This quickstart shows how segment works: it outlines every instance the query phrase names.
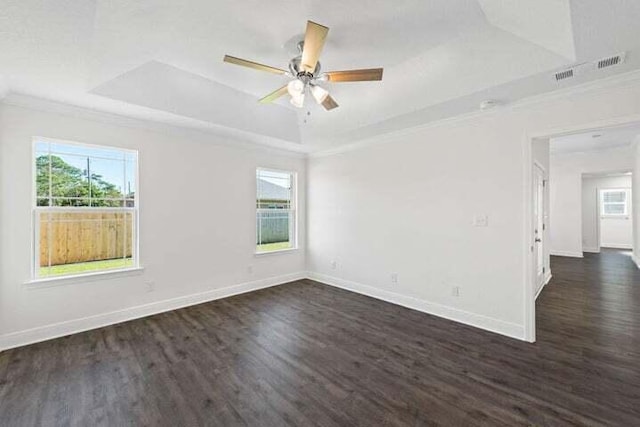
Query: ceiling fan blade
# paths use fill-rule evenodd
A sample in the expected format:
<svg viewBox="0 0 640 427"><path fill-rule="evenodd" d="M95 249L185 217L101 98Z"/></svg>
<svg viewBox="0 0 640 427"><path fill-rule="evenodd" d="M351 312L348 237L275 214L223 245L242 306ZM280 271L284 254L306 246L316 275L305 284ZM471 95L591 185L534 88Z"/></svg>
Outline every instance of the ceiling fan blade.
<svg viewBox="0 0 640 427"><path fill-rule="evenodd" d="M259 100L260 103L270 103L282 96L288 93L287 85L284 86L267 95Z"/></svg>
<svg viewBox="0 0 640 427"><path fill-rule="evenodd" d="M333 82L344 82L367 81L378 81L382 80L383 68L375 68L371 69L348 70L344 71L331 71L326 73L328 81Z"/></svg>
<svg viewBox="0 0 640 427"><path fill-rule="evenodd" d="M233 64L243 66L254 69L273 73L278 74L285 74L286 72L285 70L274 67L235 57L228 55L224 55L224 62Z"/></svg>
<svg viewBox="0 0 640 427"><path fill-rule="evenodd" d="M325 109L325 110L329 111L339 106L335 100L329 95L328 95L324 101L323 100L322 105Z"/></svg>
<svg viewBox="0 0 640 427"><path fill-rule="evenodd" d="M306 71L312 73L314 71L325 42L329 28L308 20L307 24L301 61L301 68Z"/></svg>

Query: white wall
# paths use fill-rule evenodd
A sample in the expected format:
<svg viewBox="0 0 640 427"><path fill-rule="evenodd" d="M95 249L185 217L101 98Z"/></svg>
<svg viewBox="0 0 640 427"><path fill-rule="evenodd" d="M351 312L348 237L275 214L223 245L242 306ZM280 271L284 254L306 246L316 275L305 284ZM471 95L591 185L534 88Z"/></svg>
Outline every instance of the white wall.
<svg viewBox="0 0 640 427"><path fill-rule="evenodd" d="M581 257L585 246L587 250L592 249L589 241L583 243L582 180L583 174L594 174L612 172L630 171L634 168L632 149L624 147L608 150L572 153L560 153L551 155L550 175L550 219L551 253L555 255Z"/></svg>
<svg viewBox="0 0 640 427"><path fill-rule="evenodd" d="M584 128L613 119L640 118L640 84L626 82L618 86L590 91L579 91L536 103L528 103L466 119L448 121L359 143L350 150L338 150L311 158L308 167L308 265L314 277L344 287L512 336L531 339L532 304L524 304L533 298L526 289L531 238L524 212L529 202L530 169L527 151L530 146L529 134L549 135L575 128ZM488 215L488 227L473 227L473 218L478 215ZM460 286L460 297L452 296L453 286ZM393 282L391 273L398 273L398 283ZM578 238L575 250L581 251L581 242ZM552 213L551 226L556 220Z"/></svg>
<svg viewBox="0 0 640 427"><path fill-rule="evenodd" d="M596 253L600 252L599 232L598 195L598 183L605 178L601 177L597 178L593 177L583 177L582 182L581 210L582 218L581 222L582 230L582 252Z"/></svg>
<svg viewBox="0 0 640 427"><path fill-rule="evenodd" d="M223 140L213 135L164 127L158 130L146 123L93 114L96 120L0 104L0 235L0 348L65 332L190 303L302 276L305 269L305 220L306 160L300 156ZM32 136L39 136L135 149L139 150L140 186L140 257L144 273L53 286L24 284L30 279L31 247ZM255 256L255 168L259 166L298 171L299 177L300 250L286 253ZM155 281L155 292L146 292L145 281ZM253 266L253 274L248 271L248 265Z"/></svg>
<svg viewBox="0 0 640 427"><path fill-rule="evenodd" d="M601 217L598 202L598 194L600 190L621 188L632 189L632 176L591 177L584 177L582 181L582 239L584 252L599 252L599 247L620 248L631 249L633 244L633 208L631 202L629 208L629 215L624 217Z"/></svg>
<svg viewBox="0 0 640 427"><path fill-rule="evenodd" d="M634 237L633 242L633 258L637 266L640 268L640 137L637 137L635 143L633 156L634 162L633 187L635 190L632 195L634 215L633 228Z"/></svg>

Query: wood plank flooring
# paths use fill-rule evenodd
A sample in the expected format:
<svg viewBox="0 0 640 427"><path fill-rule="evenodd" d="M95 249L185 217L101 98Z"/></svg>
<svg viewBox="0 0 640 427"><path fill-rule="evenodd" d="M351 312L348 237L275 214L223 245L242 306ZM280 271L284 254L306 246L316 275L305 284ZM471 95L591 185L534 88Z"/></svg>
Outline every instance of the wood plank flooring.
<svg viewBox="0 0 640 427"><path fill-rule="evenodd" d="M294 426L543 425L640 425L640 274L626 253L608 251L582 259L552 258L553 279L537 300L538 343L529 344L306 280L217 301L0 353L0 426L110 426L133 425L166 426Z"/></svg>

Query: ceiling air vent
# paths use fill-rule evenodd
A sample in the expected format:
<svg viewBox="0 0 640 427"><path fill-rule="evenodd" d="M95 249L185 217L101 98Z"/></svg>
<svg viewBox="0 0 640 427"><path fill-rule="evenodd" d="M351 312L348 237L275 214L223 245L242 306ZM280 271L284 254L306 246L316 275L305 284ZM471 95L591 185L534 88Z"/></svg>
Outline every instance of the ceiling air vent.
<svg viewBox="0 0 640 427"><path fill-rule="evenodd" d="M620 54L606 58L600 59L602 60L597 61L597 69L602 69L617 65L618 65L624 62L624 54Z"/></svg>
<svg viewBox="0 0 640 427"><path fill-rule="evenodd" d="M560 71L555 73L555 77L556 81L559 81L574 77L574 70L572 69L568 69L566 70Z"/></svg>

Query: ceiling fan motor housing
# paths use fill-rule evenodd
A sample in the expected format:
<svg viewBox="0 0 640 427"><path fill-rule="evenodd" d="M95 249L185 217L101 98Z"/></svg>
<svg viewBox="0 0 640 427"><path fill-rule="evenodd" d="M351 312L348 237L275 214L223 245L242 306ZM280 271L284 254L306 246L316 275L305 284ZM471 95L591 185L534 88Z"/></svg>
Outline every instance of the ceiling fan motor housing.
<svg viewBox="0 0 640 427"><path fill-rule="evenodd" d="M311 73L301 68L301 56L296 56L290 60L289 65L289 69L292 75L303 81L306 85L310 81L319 76L321 68L320 62L318 61L314 70L313 73Z"/></svg>

